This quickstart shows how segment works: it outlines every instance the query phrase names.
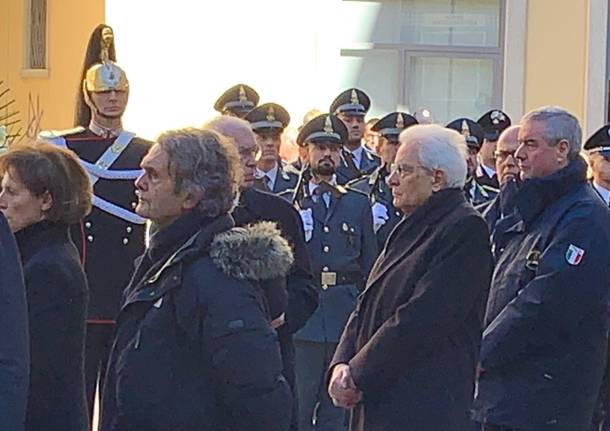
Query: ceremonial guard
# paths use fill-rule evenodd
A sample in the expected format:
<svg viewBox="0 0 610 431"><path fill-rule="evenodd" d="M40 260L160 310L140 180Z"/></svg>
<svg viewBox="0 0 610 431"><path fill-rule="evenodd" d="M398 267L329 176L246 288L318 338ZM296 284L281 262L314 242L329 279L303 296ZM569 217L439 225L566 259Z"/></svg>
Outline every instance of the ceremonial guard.
<svg viewBox="0 0 610 431"><path fill-rule="evenodd" d="M370 107L370 97L360 89L352 88L343 92L335 98L330 107L329 112L338 116L345 125L348 131L348 138L341 150L341 163L336 172L337 180L337 184L344 184L354 179L373 172L377 167L381 165L381 159L370 150L365 147L362 143L366 126L365 121L365 117Z"/></svg>
<svg viewBox="0 0 610 431"><path fill-rule="evenodd" d="M467 180L464 189L467 199L474 207L494 199L498 193L498 189L488 186L479 184L475 176L478 163L477 157L484 138L484 132L481 126L472 120L467 118L460 118L449 123L446 127L457 131L463 135L466 141L468 150L467 157Z"/></svg>
<svg viewBox="0 0 610 431"><path fill-rule="evenodd" d="M221 114L244 118L248 112L257 106L259 101L259 94L251 87L244 84L237 84L224 92L217 100L214 105L214 109Z"/></svg>
<svg viewBox="0 0 610 431"><path fill-rule="evenodd" d="M297 188L284 193L300 211L313 273L321 288L320 303L313 315L295 336L297 381L300 407L299 430L343 430L345 419L345 410L334 407L325 389L324 374L337 344L345 323L355 304L356 298L366 279L376 256L377 247L372 225L372 216L368 199L364 193L348 189L336 183L336 169L340 164L340 148L348 139L347 128L337 116L325 113L313 119L302 128L297 139L297 144L307 148L308 169L304 171Z"/></svg>
<svg viewBox="0 0 610 431"><path fill-rule="evenodd" d="M142 172L139 168L140 162L150 147L150 142L139 138L135 134L123 130L121 120L128 99L129 85L125 72L108 58L107 43L102 40L104 44L100 61L88 70L82 84L84 98L91 111L91 120L87 128L81 127L62 132L42 132L40 137L56 145L74 151L89 175L94 191L92 212L80 224L73 227L71 235L80 250L88 281L90 299L89 303L85 362L87 394L91 414L94 396L98 380L102 383L111 344L115 321L121 304L123 290L129 282L133 271L133 261L144 251L145 220L133 212L137 202L134 181Z"/></svg>
<svg viewBox="0 0 610 431"><path fill-rule="evenodd" d="M255 108L247 114L245 118L250 124L256 138L260 156L257 161L256 180L255 186L260 190L276 194L296 186L300 172L290 165L285 165L280 158L281 135L291 120L289 114L280 104L268 103Z"/></svg>
<svg viewBox="0 0 610 431"><path fill-rule="evenodd" d="M496 170L494 153L496 149L497 142L501 133L507 128L511 126L511 119L507 114L500 110L491 110L486 113L476 121L483 128L484 134L484 139L478 156L479 162L476 172L476 179L479 184L495 188L499 188L499 181Z"/></svg>
<svg viewBox="0 0 610 431"><path fill-rule="evenodd" d="M374 229L377 237L378 251L382 250L390 233L403 216L402 212L394 207L392 192L387 182L399 145L398 137L402 130L418 123L414 116L401 112L393 112L380 119L370 130L380 135L379 146L379 154L383 163L369 175L349 182L346 187L350 189L355 189L368 194L372 209Z"/></svg>

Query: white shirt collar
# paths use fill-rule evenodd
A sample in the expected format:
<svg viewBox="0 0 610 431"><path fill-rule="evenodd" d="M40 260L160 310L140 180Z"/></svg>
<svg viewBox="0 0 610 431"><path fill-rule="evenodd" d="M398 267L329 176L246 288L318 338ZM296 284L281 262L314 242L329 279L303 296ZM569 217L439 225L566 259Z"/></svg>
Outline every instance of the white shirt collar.
<svg viewBox="0 0 610 431"><path fill-rule="evenodd" d="M103 127L97 123L92 119L91 120L89 125L89 129L95 134L103 138L118 137L123 131L122 126L115 129L108 129Z"/></svg>
<svg viewBox="0 0 610 431"><path fill-rule="evenodd" d="M314 190L318 187L318 184L316 183L312 180L310 180L309 183L309 192L310 196L313 195ZM336 176L334 173L331 179L328 183L333 186L335 186L337 185L336 180Z"/></svg>
<svg viewBox="0 0 610 431"><path fill-rule="evenodd" d="M477 176L480 177L486 174L489 178L493 178L494 175L496 175L496 170L486 166L484 164L480 163L479 162L477 169Z"/></svg>
<svg viewBox="0 0 610 431"><path fill-rule="evenodd" d="M592 184L595 189L607 205L609 205L610 203L610 190L607 189L593 181Z"/></svg>
<svg viewBox="0 0 610 431"><path fill-rule="evenodd" d="M257 168L257 172L256 175L258 178L262 178L265 176L269 177L268 183L269 189L272 191L275 185L279 167L277 163L272 169L267 172L265 172Z"/></svg>

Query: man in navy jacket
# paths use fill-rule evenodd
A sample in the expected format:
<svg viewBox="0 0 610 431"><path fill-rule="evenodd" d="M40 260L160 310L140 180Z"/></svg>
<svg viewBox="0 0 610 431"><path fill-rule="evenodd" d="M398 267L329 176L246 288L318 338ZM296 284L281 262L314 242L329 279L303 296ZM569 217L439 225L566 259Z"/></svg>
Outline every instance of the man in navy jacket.
<svg viewBox="0 0 610 431"><path fill-rule="evenodd" d="M480 358L480 372L475 400L475 419L482 423L485 431L503 430L570 431L588 429L590 424L605 366L608 328L607 299L610 287L610 211L596 195L586 179L587 165L579 155L581 147L581 131L577 118L560 108L546 107L531 112L522 119L519 135L519 146L515 154L524 181L516 197L516 213L497 222L493 245L496 261L486 313L486 329L483 336Z"/></svg>

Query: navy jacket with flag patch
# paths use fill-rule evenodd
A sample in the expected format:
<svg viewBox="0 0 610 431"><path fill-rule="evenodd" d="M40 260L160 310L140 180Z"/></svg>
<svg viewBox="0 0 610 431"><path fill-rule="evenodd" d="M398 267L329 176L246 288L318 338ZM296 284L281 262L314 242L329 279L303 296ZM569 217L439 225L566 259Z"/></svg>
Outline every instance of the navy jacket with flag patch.
<svg viewBox="0 0 610 431"><path fill-rule="evenodd" d="M480 359L481 369L475 403L475 417L478 421L516 429L570 431L588 429L596 402L606 360L608 325L607 305L610 280L610 211L599 199L586 180L586 163L579 157L565 168L550 176L525 181L516 197L516 213L497 222L493 238L493 250L496 262L486 313L486 327L483 337Z"/></svg>

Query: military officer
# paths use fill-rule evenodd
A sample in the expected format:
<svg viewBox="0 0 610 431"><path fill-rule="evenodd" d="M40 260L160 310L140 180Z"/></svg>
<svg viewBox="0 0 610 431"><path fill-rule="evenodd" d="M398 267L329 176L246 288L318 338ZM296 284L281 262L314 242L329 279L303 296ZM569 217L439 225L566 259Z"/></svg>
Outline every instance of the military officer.
<svg viewBox="0 0 610 431"><path fill-rule="evenodd" d="M348 130L339 118L331 114L323 114L313 119L302 128L297 138L297 144L307 148L307 161L309 167L304 173L297 189L286 192L300 212L303 223L305 238L314 276L321 290L320 303L315 312L302 329L295 333L297 382L300 406L299 430L339 430L344 428L345 411L332 405L325 389L324 374L348 317L353 309L357 295L362 288L375 258L377 246L373 230L371 209L366 194L348 189L336 183L336 170L340 163L340 148L348 140Z"/></svg>
<svg viewBox="0 0 610 431"><path fill-rule="evenodd" d="M88 282L90 299L89 303L85 362L87 394L91 414L97 381L103 382L107 360L112 340L115 320L121 304L122 292L129 282L133 271L133 261L144 251L145 220L133 212L137 202L134 180L142 173L138 166L152 143L137 137L134 133L123 130L121 119L128 101L129 85L125 72L117 65L109 60L106 52L103 62L93 65L87 72L82 84L84 97L91 112L91 120L87 128L81 127L62 132L42 132L40 137L54 144L74 151L89 174L93 187L93 209L80 225L72 228L72 237L80 249Z"/></svg>
<svg viewBox="0 0 610 431"><path fill-rule="evenodd" d="M484 139L478 155L479 161L476 172L476 179L479 184L493 187L494 188L499 188L499 183L495 167L495 161L494 154L499 137L502 132L511 125L511 119L507 114L500 110L495 109L489 111L479 118L476 122L483 128L484 134Z"/></svg>
<svg viewBox="0 0 610 431"><path fill-rule="evenodd" d="M244 118L248 112L257 106L259 101L259 95L253 88L245 84L237 84L224 92L216 101L213 108L222 115L226 115L235 116L240 118Z"/></svg>
<svg viewBox="0 0 610 431"><path fill-rule="evenodd" d="M365 130L365 117L370 107L370 100L367 94L360 90L355 88L351 88L338 95L332 103L329 112L338 116L345 125L348 130L348 139L341 151L341 163L336 172L337 180L338 184L344 184L351 180L370 173L378 167L381 163L381 159L362 144Z"/></svg>
<svg viewBox="0 0 610 431"><path fill-rule="evenodd" d="M356 189L367 194L371 203L374 222L373 226L377 236L378 250L382 249L388 236L394 227L401 219L403 215L398 209L394 207L392 193L387 181L399 144L398 137L402 130L419 123L414 116L401 112L393 112L380 119L370 130L380 135L379 152L382 161L382 165L373 171L370 175L350 181L346 187L350 189Z"/></svg>
<svg viewBox="0 0 610 431"><path fill-rule="evenodd" d="M250 124L255 135L259 151L256 174L257 178L255 185L258 189L276 194L290 188L294 188L297 184L299 173L294 167L284 164L280 157L281 136L290 121L290 116L284 107L274 103L267 103L255 108L248 113L245 118Z"/></svg>
<svg viewBox="0 0 610 431"><path fill-rule="evenodd" d="M498 189L488 186L479 184L476 179L476 170L478 165L477 156L484 138L484 134L483 130L479 124L468 118L459 118L449 123L446 127L460 132L465 138L468 150L467 157L467 179L464 191L469 202L474 206L490 201L498 194Z"/></svg>

